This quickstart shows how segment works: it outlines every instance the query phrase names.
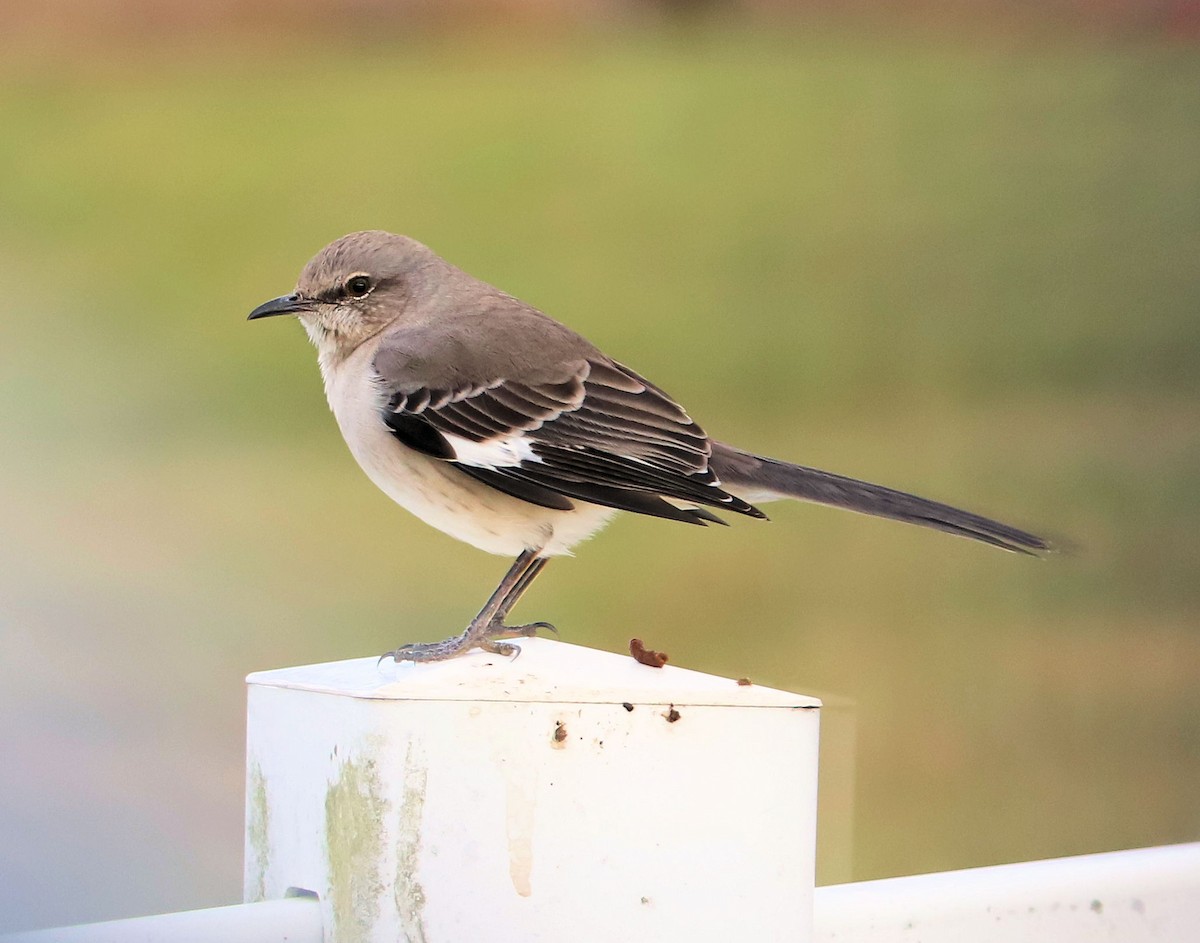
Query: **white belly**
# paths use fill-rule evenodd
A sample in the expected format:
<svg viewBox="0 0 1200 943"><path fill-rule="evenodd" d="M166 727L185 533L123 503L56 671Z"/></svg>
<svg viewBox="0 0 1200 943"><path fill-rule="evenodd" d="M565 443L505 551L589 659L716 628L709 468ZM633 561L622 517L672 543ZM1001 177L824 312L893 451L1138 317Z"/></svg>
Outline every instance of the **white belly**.
<svg viewBox="0 0 1200 943"><path fill-rule="evenodd" d="M514 556L526 549L540 550L547 555L569 554L571 547L599 530L617 511L577 501L575 511L567 512L539 507L504 494L464 474L450 463L424 455L401 444L389 431L378 414L388 397L373 379L370 364L374 344L363 344L350 358L331 369L321 363L328 401L352 454L373 483L397 503L427 523L456 538L491 553Z"/></svg>

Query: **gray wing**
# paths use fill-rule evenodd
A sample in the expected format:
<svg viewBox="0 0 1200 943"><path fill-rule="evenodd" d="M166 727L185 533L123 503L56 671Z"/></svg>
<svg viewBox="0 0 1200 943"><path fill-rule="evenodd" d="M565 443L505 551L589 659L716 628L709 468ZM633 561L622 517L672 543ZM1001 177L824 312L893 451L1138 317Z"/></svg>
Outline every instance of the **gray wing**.
<svg viewBox="0 0 1200 943"><path fill-rule="evenodd" d="M445 370L443 357L406 358L394 346L376 356L376 369L390 396L380 415L392 434L406 446L456 465L462 472L502 492L543 507L569 511L575 500L692 523L720 520L702 507L679 507L675 502L726 509L761 518L763 512L724 490L709 463L712 446L708 436L671 397L629 369L608 359L585 343L581 357L547 365L545 360L523 371L523 379L485 374L487 380L472 380ZM421 373L440 373L442 383L424 381ZM426 362L438 362L437 372L419 369Z"/></svg>

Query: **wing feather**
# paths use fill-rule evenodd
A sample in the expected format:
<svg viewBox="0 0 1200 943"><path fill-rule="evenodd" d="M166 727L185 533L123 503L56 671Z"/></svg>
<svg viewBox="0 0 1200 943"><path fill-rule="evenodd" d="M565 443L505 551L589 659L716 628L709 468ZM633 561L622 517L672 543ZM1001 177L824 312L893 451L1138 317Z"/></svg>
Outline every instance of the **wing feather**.
<svg viewBox="0 0 1200 943"><path fill-rule="evenodd" d="M395 377L379 378L393 392L381 416L391 432L406 446L454 463L465 473L505 493L543 507L566 510L577 500L698 524L717 519L703 505L763 518L760 510L723 490L709 463L712 447L707 435L671 397L624 366L597 356L566 365L565 378L535 383L502 379L450 388L398 384Z"/></svg>

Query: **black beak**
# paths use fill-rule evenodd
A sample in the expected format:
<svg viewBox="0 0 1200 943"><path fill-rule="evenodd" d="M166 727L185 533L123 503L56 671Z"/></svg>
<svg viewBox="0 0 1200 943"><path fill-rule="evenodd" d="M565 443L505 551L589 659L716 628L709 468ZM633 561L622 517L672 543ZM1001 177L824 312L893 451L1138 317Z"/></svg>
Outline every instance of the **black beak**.
<svg viewBox="0 0 1200 943"><path fill-rule="evenodd" d="M310 309L310 302L296 293L273 299L257 307L249 314L247 319L251 320L282 315L297 314Z"/></svg>

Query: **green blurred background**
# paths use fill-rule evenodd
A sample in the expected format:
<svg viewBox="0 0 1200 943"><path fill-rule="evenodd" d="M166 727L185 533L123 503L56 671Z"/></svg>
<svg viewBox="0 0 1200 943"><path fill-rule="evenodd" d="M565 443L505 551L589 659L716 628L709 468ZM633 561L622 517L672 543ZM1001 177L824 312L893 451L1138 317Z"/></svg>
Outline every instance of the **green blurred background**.
<svg viewBox="0 0 1200 943"><path fill-rule="evenodd" d="M858 723L854 874L858 879L1195 839L1200 835L1200 71L1194 4L1156 4L1157 18L1055 6L1059 15L973 16L965 5L913 6L911 16L719 7L697 13L595 4L570 17L552 4L476 4L442 20L380 5L252 4L256 19L219 8L204 23L128 4L60 1L58 28L15 23L0 89L0 930L234 902L241 889L243 675L256 669L366 655L459 630L508 565L433 531L390 504L355 467L326 409L313 354L296 324L243 322L253 305L288 290L309 255L345 231L377 227L413 234L462 267L545 309L678 396L711 433L762 452L894 485L1074 539L1081 551L1046 561L1021 559L935 533L801 505L774 506L773 522L704 531L629 517L546 572L519 613L556 622L565 640L621 652L636 634L683 666L854 699Z"/></svg>

